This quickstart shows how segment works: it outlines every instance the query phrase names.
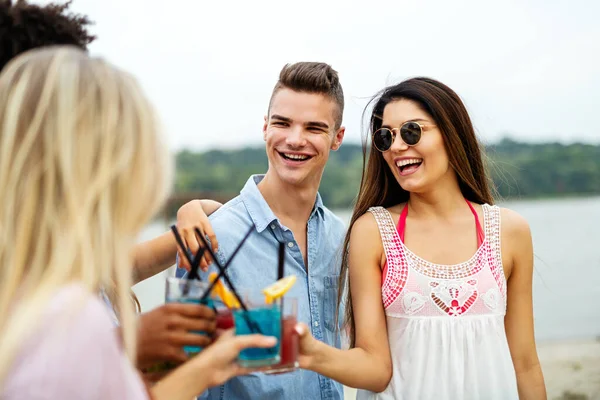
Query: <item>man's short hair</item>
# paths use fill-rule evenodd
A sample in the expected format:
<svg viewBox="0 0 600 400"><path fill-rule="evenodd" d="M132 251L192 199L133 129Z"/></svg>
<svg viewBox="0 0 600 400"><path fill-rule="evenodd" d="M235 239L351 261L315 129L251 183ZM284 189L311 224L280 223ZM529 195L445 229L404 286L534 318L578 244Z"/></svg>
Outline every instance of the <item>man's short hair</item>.
<svg viewBox="0 0 600 400"><path fill-rule="evenodd" d="M344 96L337 72L329 64L318 62L299 62L294 64L286 64L280 72L279 79L274 88L271 97L269 105L269 111L270 113L271 104L276 93L283 88L287 88L299 92L321 94L331 99L337 106L337 113L335 117L335 130L341 126L342 122L344 106Z"/></svg>

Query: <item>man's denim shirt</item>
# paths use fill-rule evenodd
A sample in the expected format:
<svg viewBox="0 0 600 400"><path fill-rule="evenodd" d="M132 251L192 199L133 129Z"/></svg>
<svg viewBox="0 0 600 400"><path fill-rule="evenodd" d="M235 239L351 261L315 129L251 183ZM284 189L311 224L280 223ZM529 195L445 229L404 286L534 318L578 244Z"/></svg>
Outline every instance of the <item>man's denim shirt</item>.
<svg viewBox="0 0 600 400"><path fill-rule="evenodd" d="M264 199L257 186L265 175L255 175L250 177L239 195L224 205L209 217L217 237L219 248L217 256L223 266L252 224L255 228L228 269L228 275L236 288L263 288L277 280L278 247L280 242L286 243L285 266L285 275L296 275L298 279L287 295L298 298L298 320L307 324L315 338L335 347L340 348L340 337L336 330L337 289L345 227L342 221L323 205L319 194L309 219L307 229L308 268L305 267L301 252L291 230L281 224ZM232 379L224 385L210 389L200 399L220 400L255 399L287 399L292 400L343 399L343 388L341 384L311 371L298 370L292 373L271 376L257 373ZM218 270L212 264L208 272ZM182 276L185 270L181 269L176 274ZM204 281L208 273L202 275Z"/></svg>

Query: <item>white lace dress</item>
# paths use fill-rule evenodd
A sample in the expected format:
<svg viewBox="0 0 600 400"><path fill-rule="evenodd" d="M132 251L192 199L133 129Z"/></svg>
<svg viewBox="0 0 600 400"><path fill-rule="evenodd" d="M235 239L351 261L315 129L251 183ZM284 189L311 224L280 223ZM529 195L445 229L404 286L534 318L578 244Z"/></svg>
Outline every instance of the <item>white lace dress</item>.
<svg viewBox="0 0 600 400"><path fill-rule="evenodd" d="M506 280L503 272L500 245L500 215L498 206L483 205L484 217L484 233L477 222L481 243L477 251L469 261L455 265L437 265L426 261L411 252L402 242L404 226L402 217L397 230L389 212L380 206L369 209L376 218L387 258L387 269L382 287L382 295L386 314L389 342L393 363L393 376L386 390L378 394L359 389L357 399L406 399L413 400L441 399L464 400L472 399L491 400L503 400L518 399L516 377L507 342L504 326L506 307Z"/></svg>

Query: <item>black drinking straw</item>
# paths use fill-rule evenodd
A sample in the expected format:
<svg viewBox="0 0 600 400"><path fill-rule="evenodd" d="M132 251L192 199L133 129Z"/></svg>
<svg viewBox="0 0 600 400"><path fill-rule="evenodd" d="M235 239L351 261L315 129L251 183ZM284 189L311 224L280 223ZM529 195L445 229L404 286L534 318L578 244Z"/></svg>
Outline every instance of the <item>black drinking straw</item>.
<svg viewBox="0 0 600 400"><path fill-rule="evenodd" d="M247 316L248 309L225 272L225 268L229 266L233 258L254 229L253 225L249 230L228 261L225 267L222 266L212 250L207 241L198 228L195 228L196 233L201 239L205 247L211 256L213 261L220 271L219 275L201 298L201 300L208 296L213 287L221 275L223 277L238 301L243 311L242 315L251 330L257 333L262 334L259 326L251 319Z"/></svg>
<svg viewBox="0 0 600 400"><path fill-rule="evenodd" d="M204 247L199 249L192 263L190 272L187 277L183 290L183 295L188 295L189 291L192 280L197 279L201 281L201 279L198 273L198 268L202 257L205 251Z"/></svg>
<svg viewBox="0 0 600 400"><path fill-rule="evenodd" d="M284 268L285 250L285 246L283 242L279 243L278 259L278 263L277 280L281 280L284 276ZM281 305L282 319L283 317L283 297L282 295L280 302L281 300Z"/></svg>
<svg viewBox="0 0 600 400"><path fill-rule="evenodd" d="M216 264L219 269L219 273L214 281L210 284L208 288L201 298L201 300L205 300L213 289L219 279L223 277L227 282L229 286L233 288L226 273L227 268L230 266L232 261L238 252L241 248L243 244L252 232L255 229L252 225L238 246L233 252L231 256L224 266L221 266L208 245L204 237L200 233L196 232L202 238L203 242L208 249Z"/></svg>
<svg viewBox="0 0 600 400"><path fill-rule="evenodd" d="M279 244L278 261L278 267L277 280L283 279L284 275L284 263L285 251L285 247L284 243L280 242Z"/></svg>
<svg viewBox="0 0 600 400"><path fill-rule="evenodd" d="M204 254L206 249L201 247L198 251L194 259L193 260L191 267L190 272L188 275L188 280L191 280L196 279L201 280L199 273L198 275L198 270L200 262Z"/></svg>
<svg viewBox="0 0 600 400"><path fill-rule="evenodd" d="M199 264L205 252L205 248L200 247L197 252L194 258L190 260L191 251L185 247L177 229L175 225L172 225L171 228L176 238L176 240L182 249L182 251L186 254L186 258L190 261L191 269L188 275L184 286L182 292L184 296L188 294L190 289L191 281L195 279L201 280L201 279L198 273Z"/></svg>
<svg viewBox="0 0 600 400"><path fill-rule="evenodd" d="M172 225L171 227L171 231L172 231L175 237L177 242L184 254L190 266L194 265L193 264L193 261L191 252L185 245L176 227L176 225Z"/></svg>
<svg viewBox="0 0 600 400"><path fill-rule="evenodd" d="M175 225L172 225L171 228L172 232L173 232L177 242L181 248L185 255L191 267L190 272L188 275L188 280L196 279L201 280L201 278L198 273L198 267L206 249L201 247L198 250L195 257L192 257L191 251L185 246L181 237Z"/></svg>

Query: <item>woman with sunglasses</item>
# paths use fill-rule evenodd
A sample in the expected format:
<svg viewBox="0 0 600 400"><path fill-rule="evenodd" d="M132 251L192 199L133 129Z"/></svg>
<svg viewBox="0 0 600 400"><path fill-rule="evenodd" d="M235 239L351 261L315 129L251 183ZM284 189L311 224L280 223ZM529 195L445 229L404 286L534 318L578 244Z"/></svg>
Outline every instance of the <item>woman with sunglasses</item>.
<svg viewBox="0 0 600 400"><path fill-rule="evenodd" d="M350 350L333 349L312 338L305 327L301 327L301 367L311 369L359 390L357 399L546 399L545 388L534 339L532 300L533 255L531 234L527 222L513 211L495 206L484 165L482 152L465 106L455 92L440 82L426 78L414 78L386 88L375 98L370 123L372 143L346 240L342 263L340 288L344 288L346 274L349 281L349 290L341 303L346 305L345 316L350 338Z"/></svg>

